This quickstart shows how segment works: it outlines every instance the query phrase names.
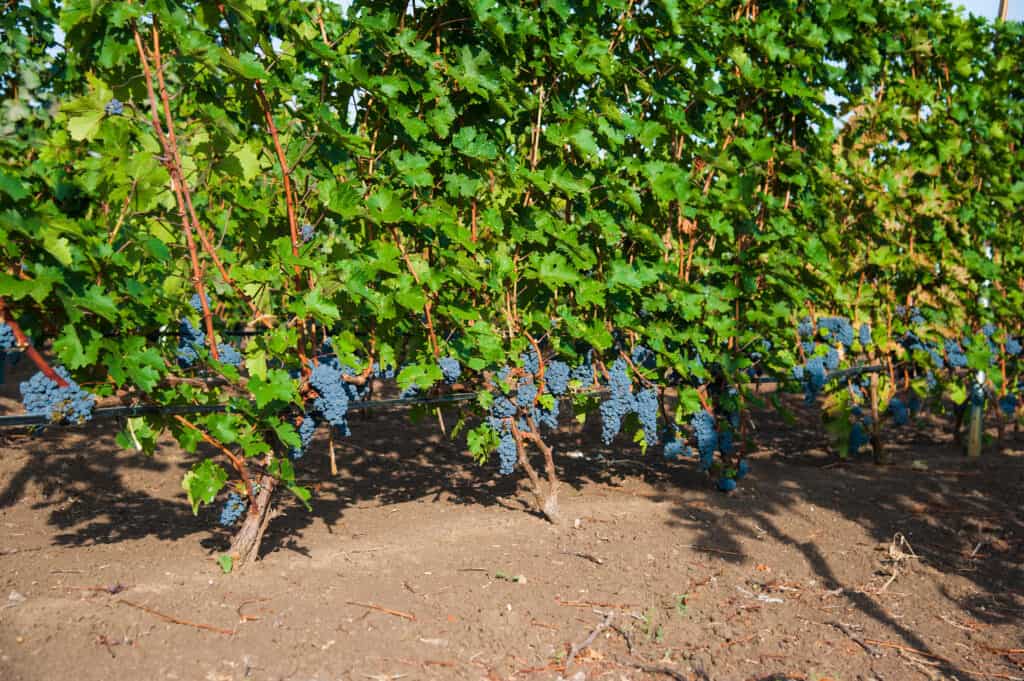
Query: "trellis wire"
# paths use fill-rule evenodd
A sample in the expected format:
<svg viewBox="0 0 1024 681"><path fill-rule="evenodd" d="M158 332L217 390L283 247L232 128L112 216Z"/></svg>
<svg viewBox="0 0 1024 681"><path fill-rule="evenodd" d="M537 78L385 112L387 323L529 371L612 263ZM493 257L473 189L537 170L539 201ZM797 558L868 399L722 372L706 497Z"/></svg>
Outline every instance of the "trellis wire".
<svg viewBox="0 0 1024 681"><path fill-rule="evenodd" d="M169 405L165 406L147 405L98 408L93 411L93 420L108 418L128 418L149 415L173 415L222 413L231 411L229 405ZM476 399L477 393L453 393L455 394L431 398L400 398L381 400L351 401L348 406L349 410L367 410L399 406L434 405L463 402ZM5 428L46 425L66 425L52 422L46 415L16 415L12 416L0 416L0 429Z"/></svg>
<svg viewBox="0 0 1024 681"><path fill-rule="evenodd" d="M149 415L174 415L220 413L230 411L229 405L169 405L165 406L141 405L137 406L99 408L93 411L93 420L108 418L128 418ZM400 398L381 400L354 401L349 403L349 410L368 410L392 407L425 405L429 406L470 401L476 399L477 393L455 393L450 395L433 398ZM14 415L0 417L0 429L30 426L61 425L66 424L53 423L46 415ZM829 374L826 380L831 380L864 373L873 373L885 370L884 365L872 365L842 370ZM784 379L767 377L758 379L753 382L780 382Z"/></svg>

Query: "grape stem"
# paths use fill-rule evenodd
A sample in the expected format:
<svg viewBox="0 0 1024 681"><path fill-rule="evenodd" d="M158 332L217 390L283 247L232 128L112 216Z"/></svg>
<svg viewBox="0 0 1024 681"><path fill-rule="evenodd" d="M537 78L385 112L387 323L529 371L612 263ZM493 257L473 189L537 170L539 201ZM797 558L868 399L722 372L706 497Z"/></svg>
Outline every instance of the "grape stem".
<svg viewBox="0 0 1024 681"><path fill-rule="evenodd" d="M179 208L184 205L193 228L198 236L204 251L209 255L224 281L248 306L256 322L260 322L268 329L273 328L272 317L260 311L251 298L237 284L227 271L214 246L199 221L191 197L191 191L185 181L180 154L170 110L169 98L163 75L163 66L159 43L159 35L155 22L153 28L153 57L156 68L161 101L164 109L168 133L165 139L159 126L159 119L154 115L155 128L162 142L169 141L169 150L173 157L178 186L175 190L179 200ZM144 70L149 73L148 63L136 30L137 41L144 64ZM151 98L154 93L150 90Z"/></svg>
<svg viewBox="0 0 1024 681"><path fill-rule="evenodd" d="M431 313L432 304L429 298L429 291L426 302L424 306L424 311L428 333L435 359L440 357L440 350ZM391 232L399 249L405 263L417 286L421 286L422 282L414 267L401 239L397 227L392 226Z"/></svg>
<svg viewBox="0 0 1024 681"><path fill-rule="evenodd" d="M532 346L538 358L538 371L535 380L537 388L533 403L536 406L544 390L544 377L546 369L541 350L538 341L533 338L529 333L524 334Z"/></svg>
<svg viewBox="0 0 1024 681"><path fill-rule="evenodd" d="M620 355L638 378L643 385L647 387L655 387L655 385L645 377L643 375L633 362L631 357L623 350L620 350Z"/></svg>
<svg viewBox="0 0 1024 681"><path fill-rule="evenodd" d="M10 327L20 350L33 362L45 376L56 383L59 387L63 388L69 385L67 381L57 373L32 344L17 322L8 314L5 302L0 298L0 319Z"/></svg>
<svg viewBox="0 0 1024 681"><path fill-rule="evenodd" d="M276 155L281 169L283 184L285 192L286 204L292 253L296 259L299 255L299 231L296 214L294 197L291 182L291 169L286 158L273 117L269 103L259 80L254 81L255 91L261 105L273 143ZM297 345L297 351L303 376L308 377L311 370L308 364L305 347L305 320L300 327L300 335ZM296 277L296 286L297 290L302 288L302 271L297 262L293 267ZM306 274L309 288L313 289L313 277L311 272Z"/></svg>

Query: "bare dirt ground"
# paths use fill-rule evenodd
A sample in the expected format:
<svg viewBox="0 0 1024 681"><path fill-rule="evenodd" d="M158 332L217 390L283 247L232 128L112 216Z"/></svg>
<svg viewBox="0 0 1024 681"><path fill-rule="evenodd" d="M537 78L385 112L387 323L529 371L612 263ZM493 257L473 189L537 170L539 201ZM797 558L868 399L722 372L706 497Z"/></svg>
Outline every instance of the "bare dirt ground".
<svg viewBox="0 0 1024 681"><path fill-rule="evenodd" d="M969 468L933 422L893 433L898 465L882 469L864 461L834 465L810 416L796 428L763 414L751 475L732 495L719 494L690 461L669 464L634 451L601 449L592 428L569 432L556 443L560 451L580 450L590 458L562 457L564 528L553 527L525 509L527 497L514 481L473 463L458 444L438 438L436 423L413 425L396 413L353 423L354 436L340 451L342 474L333 480L325 473L323 445L308 454L303 474L316 486L313 514L289 502L267 531L263 559L239 574L222 576L214 561L229 539L216 523L217 507L192 515L179 484L194 458L168 443L152 458L117 449L112 424L54 430L35 437L4 435L0 441L0 677L3 681L195 679L201 681L269 680L514 679L811 679L815 680L1024 679L1024 436L1011 435L1003 452L988 451L980 465ZM14 400L3 398L0 414L19 410Z"/></svg>

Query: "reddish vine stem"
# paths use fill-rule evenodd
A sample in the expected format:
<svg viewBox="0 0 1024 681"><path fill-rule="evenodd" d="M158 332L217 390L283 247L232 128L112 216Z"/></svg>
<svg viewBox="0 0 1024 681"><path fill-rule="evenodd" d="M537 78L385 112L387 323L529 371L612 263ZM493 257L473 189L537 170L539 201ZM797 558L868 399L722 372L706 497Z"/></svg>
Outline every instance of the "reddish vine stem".
<svg viewBox="0 0 1024 681"><path fill-rule="evenodd" d="M538 358L538 372L536 376L536 381L538 389L534 399L534 405L538 402L543 391L544 377L546 370L541 350L538 341L533 338L529 333L524 334L532 346Z"/></svg>
<svg viewBox="0 0 1024 681"><path fill-rule="evenodd" d="M259 80L255 80L255 91L263 110L265 120L273 142L278 161L282 171L282 175L286 198L286 205L289 223L292 252L293 256L298 257L299 253L299 235L290 176L290 170L271 111L269 104ZM301 275L301 269L297 263L294 268L295 275Z"/></svg>
<svg viewBox="0 0 1024 681"><path fill-rule="evenodd" d="M620 355L624 360L643 385L650 387L655 387L653 383L645 377L642 374L636 366L632 359L624 350L620 350Z"/></svg>
<svg viewBox="0 0 1024 681"><path fill-rule="evenodd" d="M424 307L424 310L429 337L434 354L436 358L440 357L440 350L432 318L431 309L432 305L428 292L427 300ZM407 268L418 286L422 286L422 282L418 274L414 268L396 227L392 226L391 231L397 245Z"/></svg>
<svg viewBox="0 0 1024 681"><path fill-rule="evenodd" d="M471 204L471 242L476 243L478 239L478 218L477 213L478 209L477 205L477 201L474 197Z"/></svg>
<svg viewBox="0 0 1024 681"><path fill-rule="evenodd" d="M175 419L187 427L199 433L203 440L223 453L230 461L232 465L238 472L245 488L247 497L249 501L249 512L253 513L257 512L257 505L252 485L245 462L239 457L232 452L223 444L218 441L187 419L180 415L175 415Z"/></svg>
<svg viewBox="0 0 1024 681"><path fill-rule="evenodd" d="M194 286L199 297L211 355L214 359L219 361L216 339L211 313L203 281L203 271L199 261L191 224L188 219L183 195L187 190L180 167L180 158L177 151L169 108L165 109L172 138L168 138L160 124L156 95L153 82L153 75L146 52L136 25L133 22L133 33L145 79L149 101L152 125L164 151L164 163L170 174L178 205L178 210L189 253ZM154 46L158 45L158 32L154 21L153 30ZM169 106L166 94L166 88L161 87L165 104ZM162 83L162 74L158 74Z"/></svg>
<svg viewBox="0 0 1024 681"><path fill-rule="evenodd" d="M191 224L199 238L204 251L208 254L224 281L247 305L255 320L268 328L273 328L273 322L263 314L247 294L239 287L224 266L213 244L199 221L193 205L190 188L185 180L182 161L171 114L170 101L163 75L163 68L158 29L154 23L153 30L153 55L158 84L170 142L175 161L181 191Z"/></svg>
<svg viewBox="0 0 1024 681"><path fill-rule="evenodd" d="M8 314L5 302L0 298L0 319L9 326L21 350L39 369L46 376L60 387L67 387L69 383L58 374L32 344L17 322Z"/></svg>
<svg viewBox="0 0 1024 681"><path fill-rule="evenodd" d="M257 98L259 99L274 146L276 155L282 172L282 177L285 193L287 214L289 223L290 237L293 257L299 258L299 236L294 197L290 179L291 170L284 152L268 101L259 80L254 82ZM305 346L306 342L305 325L304 321L299 330L299 339L297 345L297 352L299 356L303 376L307 378L310 372ZM294 268L297 290L302 288L302 272L299 265L295 263ZM313 288L312 275L310 272L309 277L309 287Z"/></svg>

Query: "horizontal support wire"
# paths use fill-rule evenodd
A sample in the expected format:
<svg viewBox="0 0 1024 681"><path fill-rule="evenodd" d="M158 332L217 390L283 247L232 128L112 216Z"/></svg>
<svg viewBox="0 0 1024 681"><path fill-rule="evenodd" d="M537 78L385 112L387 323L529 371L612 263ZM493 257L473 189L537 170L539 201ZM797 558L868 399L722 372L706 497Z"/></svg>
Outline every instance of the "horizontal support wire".
<svg viewBox="0 0 1024 681"><path fill-rule="evenodd" d="M173 415L222 413L232 411L228 405L141 405L132 406L99 408L93 411L92 420L108 418L128 418L149 415ZM380 400L351 401L348 405L349 410L368 410L392 407L427 405L439 405L470 401L476 399L477 393L453 393L455 394L431 398L400 398ZM52 425L79 425L54 423L45 415L26 415L0 416L0 429L18 427Z"/></svg>

